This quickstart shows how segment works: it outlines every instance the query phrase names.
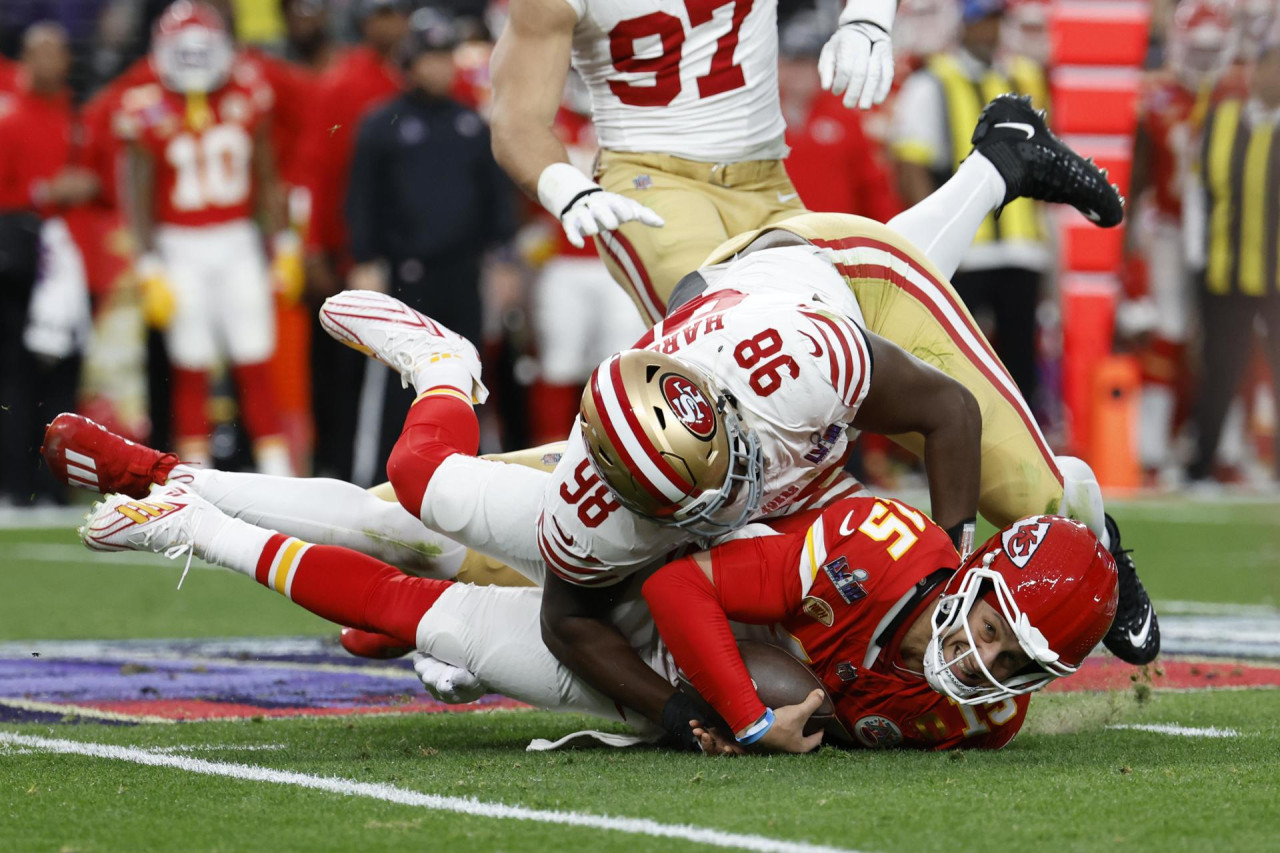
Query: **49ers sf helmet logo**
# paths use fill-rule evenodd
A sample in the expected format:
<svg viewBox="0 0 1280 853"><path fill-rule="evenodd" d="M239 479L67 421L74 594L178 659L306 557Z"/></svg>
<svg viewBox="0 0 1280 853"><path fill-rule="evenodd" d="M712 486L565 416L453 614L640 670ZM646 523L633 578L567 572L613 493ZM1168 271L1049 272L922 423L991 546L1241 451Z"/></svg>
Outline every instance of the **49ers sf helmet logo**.
<svg viewBox="0 0 1280 853"><path fill-rule="evenodd" d="M696 437L703 440L710 440L716 432L717 421L713 406L702 391L688 379L677 374L667 374L660 379L660 389L671 410L685 427Z"/></svg>
<svg viewBox="0 0 1280 853"><path fill-rule="evenodd" d="M1018 522L1005 531L1002 537L1003 550L1008 558L1020 569L1024 568L1042 543L1049 528L1049 523L1036 516Z"/></svg>

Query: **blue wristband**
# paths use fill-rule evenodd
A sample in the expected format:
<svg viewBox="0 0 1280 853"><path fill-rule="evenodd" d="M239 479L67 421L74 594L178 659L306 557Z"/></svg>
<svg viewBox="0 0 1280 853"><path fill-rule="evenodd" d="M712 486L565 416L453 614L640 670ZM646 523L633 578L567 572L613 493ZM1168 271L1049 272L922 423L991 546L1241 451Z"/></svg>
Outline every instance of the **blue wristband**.
<svg viewBox="0 0 1280 853"><path fill-rule="evenodd" d="M762 738L771 728L775 721L775 717L773 709L767 707L765 712L757 721L747 728L746 732L741 736L736 738L739 744L748 745L754 743Z"/></svg>

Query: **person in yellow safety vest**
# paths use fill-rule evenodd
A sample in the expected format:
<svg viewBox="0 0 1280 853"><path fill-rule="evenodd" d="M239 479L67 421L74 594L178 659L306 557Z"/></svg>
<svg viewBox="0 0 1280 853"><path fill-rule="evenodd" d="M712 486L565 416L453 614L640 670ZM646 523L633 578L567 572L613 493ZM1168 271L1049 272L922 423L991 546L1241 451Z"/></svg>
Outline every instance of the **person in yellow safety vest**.
<svg viewBox="0 0 1280 853"><path fill-rule="evenodd" d="M1280 398L1280 215L1280 31L1271 30L1252 73L1247 95L1224 97L1210 108L1202 135L1202 147L1184 199L1184 227L1189 262L1196 274L1202 341L1201 385L1195 418L1197 446L1186 475L1191 482L1207 480L1211 475L1228 408L1240 389L1259 322L1265 329L1264 347L1270 366L1273 393ZM1278 436L1275 475L1280 480L1280 440Z"/></svg>
<svg viewBox="0 0 1280 853"><path fill-rule="evenodd" d="M953 49L933 55L904 84L895 106L890 141L899 189L905 204L914 204L931 193L951 176L970 149L970 134L983 104L1002 92L1029 95L1039 110L1048 107L1045 74L1038 64L1024 56L998 57L1005 0L963 0L961 41ZM968 308L980 317L989 312L995 323L994 346L1026 399L1035 405L1036 379L1036 310L1045 272L1054 260L1039 203L1020 198L985 220L952 281Z"/></svg>

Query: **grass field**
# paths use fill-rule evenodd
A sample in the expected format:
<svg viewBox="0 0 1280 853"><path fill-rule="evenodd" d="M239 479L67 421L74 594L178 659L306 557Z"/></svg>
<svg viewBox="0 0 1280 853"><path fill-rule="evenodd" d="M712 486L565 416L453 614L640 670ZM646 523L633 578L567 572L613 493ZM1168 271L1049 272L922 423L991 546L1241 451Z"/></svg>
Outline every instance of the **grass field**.
<svg viewBox="0 0 1280 853"><path fill-rule="evenodd" d="M994 844L1017 850L1272 850L1280 833L1280 689L1149 691L1141 680L1112 692L1051 693L1035 698L1028 726L1008 749L995 753L933 754L822 751L812 756L712 760L645 749L529 753L523 748L534 737L555 737L598 722L531 711L246 719L178 724L106 724L74 715L0 723L0 851L281 850L695 850L712 846L760 850L811 850L819 847L869 851L976 849ZM82 552L70 530L0 530L0 640L39 650L42 640L332 635L334 628L236 575L195 569L180 592L173 589L181 566L132 554L108 559ZM1118 506L1116 513L1153 597L1181 608L1273 614L1280 600L1280 505L1264 503L1206 504L1167 501Z"/></svg>

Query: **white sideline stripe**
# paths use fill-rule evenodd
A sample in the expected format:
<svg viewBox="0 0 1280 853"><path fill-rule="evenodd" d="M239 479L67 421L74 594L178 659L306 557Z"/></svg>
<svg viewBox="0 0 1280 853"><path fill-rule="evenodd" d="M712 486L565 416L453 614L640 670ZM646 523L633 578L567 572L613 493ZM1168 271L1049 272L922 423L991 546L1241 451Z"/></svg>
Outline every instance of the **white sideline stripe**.
<svg viewBox="0 0 1280 853"><path fill-rule="evenodd" d="M1121 730L1134 730L1185 737L1227 738L1241 736L1240 732L1229 728L1205 727L1189 727L1172 724L1114 724L1107 727L1108 729Z"/></svg>
<svg viewBox="0 0 1280 853"><path fill-rule="evenodd" d="M184 756L161 755L146 750L115 745L28 736L0 731L0 744L9 744L62 754L71 754L125 761L143 765L172 768L198 774L293 786L478 817L522 820L618 832L658 838L670 838L724 848L749 850L764 853L857 853L846 849L729 832L687 825L665 824L648 819L612 817L582 813L534 809L462 798L422 793L382 783L368 783L335 777L325 777L242 764L210 761Z"/></svg>

